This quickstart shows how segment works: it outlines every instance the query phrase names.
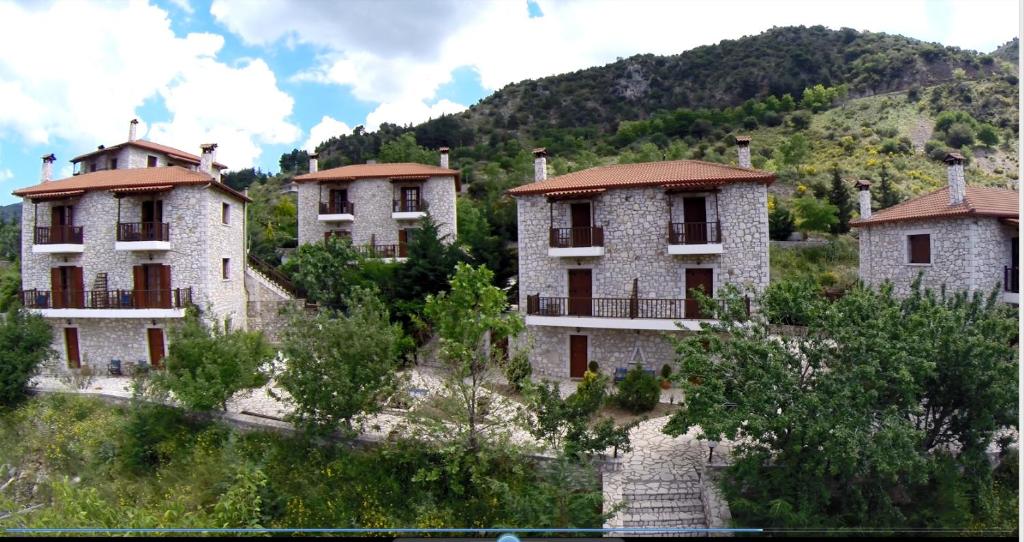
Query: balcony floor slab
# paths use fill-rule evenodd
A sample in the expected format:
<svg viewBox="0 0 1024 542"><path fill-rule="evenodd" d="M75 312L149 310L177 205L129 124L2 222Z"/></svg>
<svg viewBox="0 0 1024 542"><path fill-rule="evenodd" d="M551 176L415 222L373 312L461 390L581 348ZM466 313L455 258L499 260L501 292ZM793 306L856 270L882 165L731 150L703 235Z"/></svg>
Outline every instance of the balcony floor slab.
<svg viewBox="0 0 1024 542"><path fill-rule="evenodd" d="M604 255L605 251L604 247L581 247L559 248L549 247L548 252L549 257L599 257Z"/></svg>
<svg viewBox="0 0 1024 542"><path fill-rule="evenodd" d="M706 244L668 244L668 255L694 255L723 254L723 245L720 243L710 243Z"/></svg>
<svg viewBox="0 0 1024 542"><path fill-rule="evenodd" d="M84 244L60 243L56 243L54 244L34 244L32 248L32 252L37 254L42 253L58 254L79 253L84 253Z"/></svg>
<svg viewBox="0 0 1024 542"><path fill-rule="evenodd" d="M185 309L148 308L144 309L104 309L82 308L63 308L59 309L30 309L30 311L48 318L122 318L145 319L172 318L182 318L185 314Z"/></svg>
<svg viewBox="0 0 1024 542"><path fill-rule="evenodd" d="M354 215L347 213L343 213L339 214L318 214L318 221L325 222L349 222L354 221Z"/></svg>
<svg viewBox="0 0 1024 542"><path fill-rule="evenodd" d="M422 218L427 214L424 212L392 212L392 218L396 220L413 220Z"/></svg>
<svg viewBox="0 0 1024 542"><path fill-rule="evenodd" d="M168 251L171 247L169 241L115 241L115 250L120 251Z"/></svg>
<svg viewBox="0 0 1024 542"><path fill-rule="evenodd" d="M714 320L687 320L653 319L607 318L578 316L545 316L527 315L524 323L529 326L570 327L606 329L679 331L697 331L701 329L700 322L714 323Z"/></svg>

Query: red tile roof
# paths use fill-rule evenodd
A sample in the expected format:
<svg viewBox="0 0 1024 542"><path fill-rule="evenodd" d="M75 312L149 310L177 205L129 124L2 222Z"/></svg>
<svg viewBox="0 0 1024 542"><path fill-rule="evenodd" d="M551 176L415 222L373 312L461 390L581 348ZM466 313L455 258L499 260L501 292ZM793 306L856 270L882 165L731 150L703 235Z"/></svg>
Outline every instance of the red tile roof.
<svg viewBox="0 0 1024 542"><path fill-rule="evenodd" d="M17 196L26 197L40 196L48 197L57 193L81 190L98 190L131 189L169 185L173 186L209 184L214 187L245 201L251 201L245 195L216 180L206 173L194 171L178 166L169 167L133 168L106 170L76 175L65 179L55 180L16 190L12 193Z"/></svg>
<svg viewBox="0 0 1024 542"><path fill-rule="evenodd" d="M738 182L760 182L769 184L775 180L775 175L769 172L695 160L669 161L613 165L588 169L519 186L508 191L510 195L517 196L579 190L606 188L624 188L650 186L693 187L713 186Z"/></svg>
<svg viewBox="0 0 1024 542"><path fill-rule="evenodd" d="M946 187L919 197L911 199L875 213L869 219L861 219L851 222L852 226L864 227L876 224L930 218L968 216L987 216L1005 218L1019 218L1019 203L1017 191L1000 188L967 186L966 197L963 203L953 206L949 205L949 188Z"/></svg>
<svg viewBox="0 0 1024 542"><path fill-rule="evenodd" d="M455 180L456 191L461 191L460 171L431 165L415 163L376 163L374 164L357 164L328 169L296 176L293 181L300 182L351 181L368 178L409 179L422 179L432 176L453 176Z"/></svg>
<svg viewBox="0 0 1024 542"><path fill-rule="evenodd" d="M138 139L103 148L73 158L70 162L75 163L91 157L127 146L133 146L166 154L174 158L194 164L200 164L200 157L196 155L171 147L156 143L146 140ZM226 169L227 166L215 161L213 165L219 169Z"/></svg>

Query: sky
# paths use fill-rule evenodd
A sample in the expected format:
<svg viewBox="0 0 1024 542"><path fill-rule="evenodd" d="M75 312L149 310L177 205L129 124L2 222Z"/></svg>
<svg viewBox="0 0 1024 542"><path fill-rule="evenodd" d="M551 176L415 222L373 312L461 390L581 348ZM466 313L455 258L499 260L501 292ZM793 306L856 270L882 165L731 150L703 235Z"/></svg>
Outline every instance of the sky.
<svg viewBox="0 0 1024 542"><path fill-rule="evenodd" d="M139 136L198 154L200 143L218 142L217 160L236 170L251 167L277 173L279 155L294 148L312 150L319 142L362 125L371 132L382 123L411 124L463 110L507 84L604 64L639 53L676 54L694 47L760 33L774 26L821 25L901 34L918 39L987 52L1019 34L1020 9L1017 0L615 0L343 0L137 0L97 2L82 0L0 1L0 204L13 203L12 190L39 182L42 155L56 153L56 178L71 175L71 157L127 140L129 120L139 118Z"/></svg>

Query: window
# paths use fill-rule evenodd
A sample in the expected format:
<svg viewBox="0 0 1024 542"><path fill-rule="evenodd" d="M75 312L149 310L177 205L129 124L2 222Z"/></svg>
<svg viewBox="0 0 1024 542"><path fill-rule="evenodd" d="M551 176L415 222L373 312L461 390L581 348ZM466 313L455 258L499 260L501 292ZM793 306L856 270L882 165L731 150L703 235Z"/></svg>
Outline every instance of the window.
<svg viewBox="0 0 1024 542"><path fill-rule="evenodd" d="M118 162L117 158L111 158L109 162L109 169L115 170L117 167Z"/></svg>
<svg viewBox="0 0 1024 542"><path fill-rule="evenodd" d="M147 167L156 167L157 165L157 158L156 156L148 155L147 160Z"/></svg>
<svg viewBox="0 0 1024 542"><path fill-rule="evenodd" d="M230 204L226 203L222 203L222 224L230 224Z"/></svg>
<svg viewBox="0 0 1024 542"><path fill-rule="evenodd" d="M222 279L226 280L230 279L230 258L222 258Z"/></svg>
<svg viewBox="0 0 1024 542"><path fill-rule="evenodd" d="M913 264L931 264L931 257L930 234L915 234L907 236L908 242L908 263Z"/></svg>
<svg viewBox="0 0 1024 542"><path fill-rule="evenodd" d="M90 172L93 172L97 171L97 164L94 162L90 164L89 169Z"/></svg>

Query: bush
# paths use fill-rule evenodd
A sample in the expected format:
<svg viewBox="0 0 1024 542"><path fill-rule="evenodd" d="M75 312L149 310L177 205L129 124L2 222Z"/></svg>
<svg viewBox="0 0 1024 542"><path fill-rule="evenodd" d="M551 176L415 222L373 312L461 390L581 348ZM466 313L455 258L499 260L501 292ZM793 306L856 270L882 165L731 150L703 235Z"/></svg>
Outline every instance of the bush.
<svg viewBox="0 0 1024 542"><path fill-rule="evenodd" d="M511 356L501 364L503 373L509 385L517 392L522 391L524 384L529 380L532 373L532 366L527 356L523 353L518 353Z"/></svg>
<svg viewBox="0 0 1024 542"><path fill-rule="evenodd" d="M635 414L651 411L657 404L660 398L660 387L656 378L647 372L639 365L627 372L626 377L618 384L618 391L615 397L616 403L621 407Z"/></svg>
<svg viewBox="0 0 1024 542"><path fill-rule="evenodd" d="M164 443L173 441L183 433L191 432L181 411L170 407L145 403L134 404L124 428L124 436L120 454L125 465L130 471L142 474L147 473L168 461L173 456Z"/></svg>
<svg viewBox="0 0 1024 542"><path fill-rule="evenodd" d="M591 360L588 364L588 368L590 372L597 373L599 372L599 364L595 361Z"/></svg>
<svg viewBox="0 0 1024 542"><path fill-rule="evenodd" d="M773 111L769 111L764 114L762 121L766 126L772 127L779 126L783 120L780 114Z"/></svg>
<svg viewBox="0 0 1024 542"><path fill-rule="evenodd" d="M813 302L820 299L818 292L818 286L811 280L805 279L801 280L786 280L772 283L765 289L762 300L761 310L768 322L778 325L787 325L806 326L810 320L810 312L813 306Z"/></svg>
<svg viewBox="0 0 1024 542"><path fill-rule="evenodd" d="M991 125L985 124L980 127L976 135L978 140L983 144L990 147L997 145L999 141L995 128Z"/></svg>
<svg viewBox="0 0 1024 542"><path fill-rule="evenodd" d="M945 142L954 148L958 148L973 144L975 138L975 134L973 129L968 123L958 122L950 126L946 133Z"/></svg>
<svg viewBox="0 0 1024 542"><path fill-rule="evenodd" d="M811 114L806 111L798 111L789 116L789 124L795 129L799 130L803 130L809 127L811 119Z"/></svg>
<svg viewBox="0 0 1024 542"><path fill-rule="evenodd" d="M780 203L776 203L774 208L769 215L769 239L782 241L788 239L795 230L795 223L793 215L789 210Z"/></svg>
<svg viewBox="0 0 1024 542"><path fill-rule="evenodd" d="M13 405L21 401L25 396L25 389L41 362L55 354L50 347L52 333L49 324L42 318L22 310L12 310L6 314L0 326L0 405Z"/></svg>

